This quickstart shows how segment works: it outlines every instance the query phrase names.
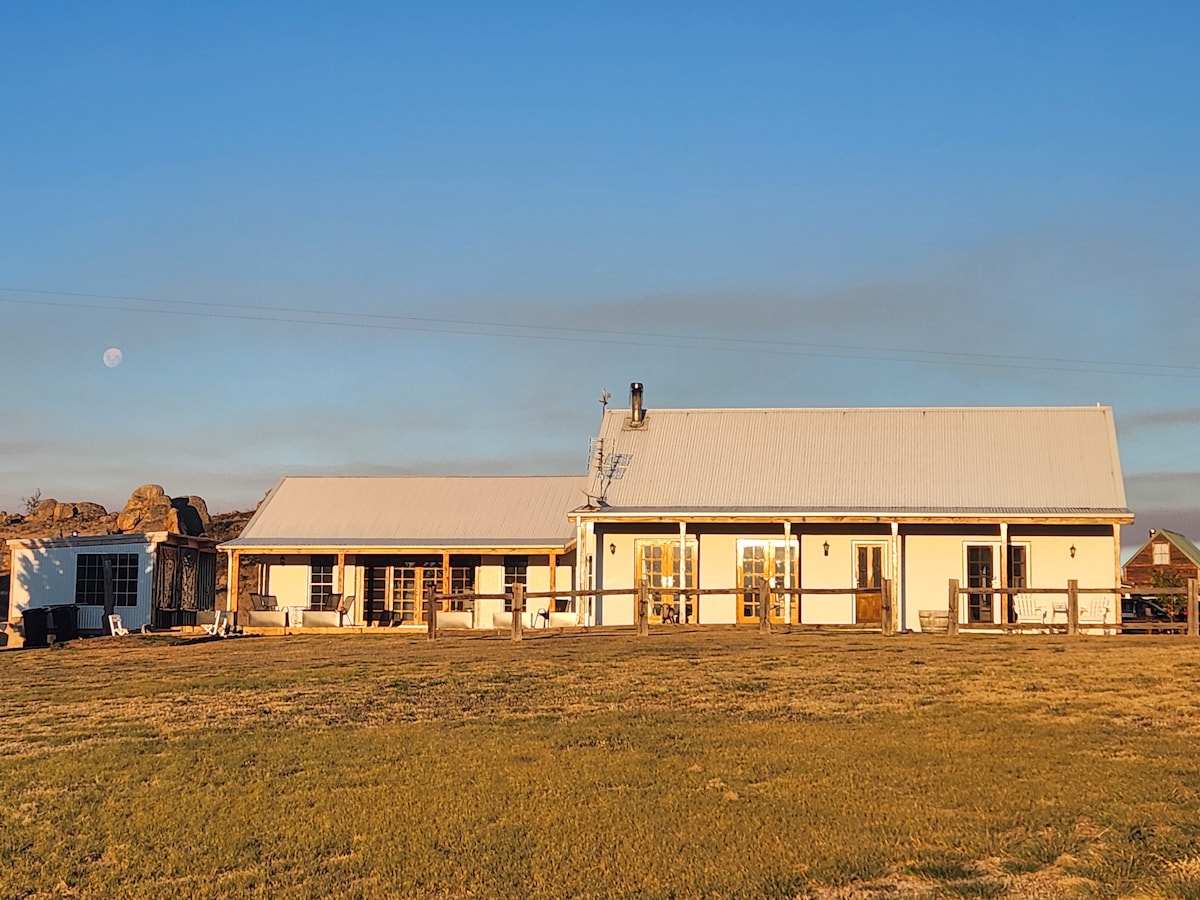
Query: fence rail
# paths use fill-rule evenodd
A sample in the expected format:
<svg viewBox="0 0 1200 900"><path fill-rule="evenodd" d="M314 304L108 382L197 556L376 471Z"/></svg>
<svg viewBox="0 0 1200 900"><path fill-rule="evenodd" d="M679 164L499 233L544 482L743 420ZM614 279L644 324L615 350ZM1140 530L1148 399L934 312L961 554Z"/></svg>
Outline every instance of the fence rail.
<svg viewBox="0 0 1200 900"><path fill-rule="evenodd" d="M775 624L802 630L878 631L888 636L897 630L893 583L888 579L875 588L825 588L775 587L763 582L753 587L695 588L651 588L644 584L631 588L528 591L518 583L509 593L447 594L430 590L423 602L428 639L436 639L443 605L453 602L473 611L479 600L504 600L511 611L511 634L513 641L522 641L525 628L523 618L532 600L557 600L573 604L582 625L586 601L603 597L634 597L634 621L631 627L638 636L649 635L651 606L659 606L665 611L678 607L685 615L694 609L694 620L688 624L700 624L700 598L707 596L753 596L758 611L757 630L768 635ZM1070 580L1065 587L965 587L956 579L948 580L947 631L951 635L969 631L1062 631L1073 636L1083 630L1117 634L1124 630L1185 630L1189 637L1200 637L1200 598L1196 579L1189 579L1186 588L1156 590L1156 595L1186 597L1186 622L1141 620L1122 623L1121 589L1106 587L1080 587L1076 580ZM880 622L824 624L795 622L775 623L771 617L782 612L780 597L796 597L795 618L801 618L800 599L804 596L879 595L881 615ZM991 621L963 621L963 597L1001 598L998 614L992 607ZM1107 607L1099 618L1080 615L1080 596L1106 595L1114 599L1110 622ZM1033 609L1042 613L1040 620L1017 609L1017 598L1062 597L1065 601ZM664 622L679 621L677 614L664 614ZM550 623L549 611L539 610Z"/></svg>
<svg viewBox="0 0 1200 900"><path fill-rule="evenodd" d="M687 621L687 611L694 610L694 620L688 624L700 624L700 598L706 596L754 596L758 614L757 626L761 633L770 633L775 623L798 629L895 632L891 581L886 579L880 587L808 588L771 586L765 581L757 585L720 588L651 588L645 584L629 588L553 590L532 592L517 584L510 593L471 593L447 594L433 590L426 594L422 604L428 637L432 640L438 636L438 615L452 611L442 608L451 603L473 610L478 600L503 600L510 611L512 640L522 640L524 629L522 617L528 610L529 600L549 600L573 602L577 611L582 611L584 602L607 596L634 597L634 622L632 627L638 635L649 635L651 594L658 595L653 605L663 608L666 622L680 622L679 613L667 613L677 607L684 612L683 619ZM797 622L774 623L771 616L781 613L780 597L793 596L797 597L796 618L800 618L800 599L804 596L880 596L881 620L876 623L829 623L817 624Z"/></svg>
<svg viewBox="0 0 1200 900"><path fill-rule="evenodd" d="M948 611L949 631L953 634L963 630L1021 630L1040 627L1049 630L1063 630L1073 636L1082 628L1119 632L1123 630L1143 630L1149 627L1185 627L1183 622L1162 622L1155 620L1135 620L1124 624L1121 606L1123 591L1115 588L1081 588L1076 580L1069 580L1066 588L982 587L962 587L957 579L950 579L948 589ZM960 599L964 597L998 597L1006 599L1000 611L1000 622L961 622ZM1185 588L1156 590L1156 595L1186 597L1186 634L1191 637L1200 636L1200 600L1197 579L1190 578ZM1065 596L1065 602L1061 606L1054 604L1048 609L1038 607L1044 612L1041 625L1031 616L1023 616L1019 610L1013 618L1012 611L1019 596ZM1107 622L1107 614L1100 618L1081 618L1079 597L1105 594L1114 598L1114 622ZM1062 623L1054 622L1054 616L1060 613L1065 617ZM1044 619L1048 612L1050 621Z"/></svg>

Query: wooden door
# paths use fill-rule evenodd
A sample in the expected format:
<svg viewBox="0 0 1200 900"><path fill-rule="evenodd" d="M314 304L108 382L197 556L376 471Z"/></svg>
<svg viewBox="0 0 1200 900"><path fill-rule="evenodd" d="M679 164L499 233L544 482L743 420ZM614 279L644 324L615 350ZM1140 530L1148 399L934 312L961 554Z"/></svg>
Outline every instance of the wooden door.
<svg viewBox="0 0 1200 900"><path fill-rule="evenodd" d="M771 587L784 586L788 566L786 553L791 552L791 572L796 573L797 545L795 541L787 545L780 541L740 541L738 581L739 591L737 617L739 623L759 622L759 601L758 588L765 578ZM773 590L768 594L770 607L769 619L774 623L785 622L786 596Z"/></svg>
<svg viewBox="0 0 1200 900"><path fill-rule="evenodd" d="M994 557L993 546L988 543L978 545L966 545L966 586L971 589L993 588ZM994 623L993 611L994 607L994 593L968 593L967 608L967 622L972 623Z"/></svg>
<svg viewBox="0 0 1200 900"><path fill-rule="evenodd" d="M1009 544L1007 551L1007 572L1008 582L1006 587L1016 589L1026 588L1028 584L1028 546L1021 544ZM1009 622L1014 623L1018 620L1015 605L1016 593L1008 593L1006 604Z"/></svg>
<svg viewBox="0 0 1200 900"><path fill-rule="evenodd" d="M882 624L882 598L879 589L883 586L884 544L856 544L856 560L855 587L875 589L870 592L861 592L856 594L855 623Z"/></svg>
<svg viewBox="0 0 1200 900"><path fill-rule="evenodd" d="M636 541L637 569L636 586L646 585L648 592L648 620L652 623L674 621L678 608L678 597L676 591L678 587L695 588L695 573L696 541L686 541L683 582L680 581L679 541ZM692 621L694 617L694 600L690 598L686 602L685 621Z"/></svg>
<svg viewBox="0 0 1200 900"><path fill-rule="evenodd" d="M366 624L386 624L390 621L387 612L387 579L388 567L383 565L368 565L365 570L364 577L363 620Z"/></svg>
<svg viewBox="0 0 1200 900"><path fill-rule="evenodd" d="M393 623L400 625L420 625L427 621L425 598L431 590L438 594L443 593L442 566L440 561L406 561L392 567L390 599L390 612ZM440 608L445 608L444 601Z"/></svg>

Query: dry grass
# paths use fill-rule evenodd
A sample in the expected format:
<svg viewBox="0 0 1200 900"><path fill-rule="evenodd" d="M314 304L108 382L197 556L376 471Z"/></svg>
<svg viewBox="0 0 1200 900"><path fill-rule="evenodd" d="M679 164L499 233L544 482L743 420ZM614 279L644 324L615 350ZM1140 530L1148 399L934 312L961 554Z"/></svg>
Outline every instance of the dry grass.
<svg viewBox="0 0 1200 900"><path fill-rule="evenodd" d="M637 639L624 635L538 636L518 646L500 638L450 636L432 645L409 636L259 638L180 646L152 638L93 640L59 650L0 653L0 896L462 896L813 897L1200 897L1200 645L1173 638L964 637L758 634L726 629Z"/></svg>

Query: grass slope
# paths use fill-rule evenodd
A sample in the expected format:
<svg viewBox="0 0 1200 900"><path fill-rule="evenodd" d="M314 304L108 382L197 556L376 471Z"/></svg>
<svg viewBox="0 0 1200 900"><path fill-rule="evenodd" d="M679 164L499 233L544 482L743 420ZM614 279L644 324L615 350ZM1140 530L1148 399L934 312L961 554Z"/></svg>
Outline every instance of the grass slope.
<svg viewBox="0 0 1200 900"><path fill-rule="evenodd" d="M78 642L62 650L0 653L0 896L541 897L1200 897L1200 645L1173 638L773 635L723 629L692 634L538 636L517 646L501 638L450 636L433 644L406 635L257 638L181 646L143 637Z"/></svg>

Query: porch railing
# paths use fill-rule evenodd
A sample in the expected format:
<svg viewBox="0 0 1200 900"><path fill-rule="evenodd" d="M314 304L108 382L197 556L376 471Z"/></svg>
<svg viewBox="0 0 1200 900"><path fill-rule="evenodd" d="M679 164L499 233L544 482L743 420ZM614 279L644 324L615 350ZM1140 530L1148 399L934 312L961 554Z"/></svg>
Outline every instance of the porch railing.
<svg viewBox="0 0 1200 900"><path fill-rule="evenodd" d="M1122 621L1122 591L1117 588L1092 588L1080 587L1077 580L1069 580L1065 588L997 587L963 587L957 579L950 579L948 585L948 613L949 633L954 634L964 630L1024 630L1040 628L1049 631L1063 631L1070 636L1079 633L1080 629L1101 629L1118 633L1124 629L1143 630L1149 625L1165 626L1172 623L1158 623L1146 620L1135 620L1127 624ZM1186 607L1186 634L1191 637L1200 636L1200 592L1196 578L1190 578L1185 588L1155 589L1156 596L1184 596ZM962 621L961 600L965 598L980 597L1002 598L999 620L977 622ZM1036 607L1049 614L1041 623L1031 617L1018 614L1013 621L1008 612L1016 603L1018 597L1050 597L1050 607ZM1103 618L1080 617L1080 598L1105 594L1112 598L1112 621L1108 621L1107 608ZM1181 622L1175 625L1181 629L1185 624ZM1061 622L1056 619L1059 614L1063 617Z"/></svg>

